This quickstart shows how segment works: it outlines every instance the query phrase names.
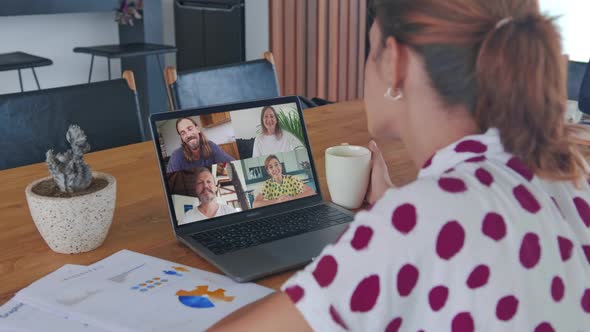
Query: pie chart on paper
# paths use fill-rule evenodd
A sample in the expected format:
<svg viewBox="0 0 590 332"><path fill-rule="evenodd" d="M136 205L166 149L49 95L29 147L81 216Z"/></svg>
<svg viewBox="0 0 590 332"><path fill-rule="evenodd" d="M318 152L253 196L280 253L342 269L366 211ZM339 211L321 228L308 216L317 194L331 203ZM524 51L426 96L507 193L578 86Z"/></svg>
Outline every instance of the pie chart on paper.
<svg viewBox="0 0 590 332"><path fill-rule="evenodd" d="M184 290L180 290L176 292L176 296L178 296L178 300L184 305L188 307L200 309L205 308L210 308L215 307L215 302L232 302L235 297L225 295L225 290L220 288L214 291L209 291L208 286L197 286L194 290L188 291Z"/></svg>

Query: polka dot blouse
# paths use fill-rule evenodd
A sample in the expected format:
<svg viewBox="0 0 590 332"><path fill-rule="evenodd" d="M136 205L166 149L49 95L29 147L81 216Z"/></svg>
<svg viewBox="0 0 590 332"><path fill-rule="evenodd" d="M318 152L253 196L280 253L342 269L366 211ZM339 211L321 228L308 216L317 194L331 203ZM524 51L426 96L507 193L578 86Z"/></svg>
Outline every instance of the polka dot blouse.
<svg viewBox="0 0 590 332"><path fill-rule="evenodd" d="M425 164L416 181L404 187L390 190L370 211L357 213L356 219L335 243L326 247L313 263L290 279L282 288L295 304L313 329L319 331L493 331L590 331L590 187L585 180L578 188L569 182L549 182L536 177L520 160L503 151L497 130L492 129L482 135L469 136L439 151Z"/></svg>

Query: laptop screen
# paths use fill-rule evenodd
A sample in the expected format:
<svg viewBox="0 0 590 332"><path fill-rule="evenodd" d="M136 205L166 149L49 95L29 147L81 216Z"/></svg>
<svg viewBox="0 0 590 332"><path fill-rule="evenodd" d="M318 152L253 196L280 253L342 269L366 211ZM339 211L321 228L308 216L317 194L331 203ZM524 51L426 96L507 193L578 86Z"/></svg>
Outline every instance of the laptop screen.
<svg viewBox="0 0 590 332"><path fill-rule="evenodd" d="M281 103L248 108L230 109L208 113L207 109L167 113L165 120L153 121L152 125L157 133L156 142L166 187L178 225L194 224L224 216L317 195L316 182L300 111L294 98L283 98Z"/></svg>

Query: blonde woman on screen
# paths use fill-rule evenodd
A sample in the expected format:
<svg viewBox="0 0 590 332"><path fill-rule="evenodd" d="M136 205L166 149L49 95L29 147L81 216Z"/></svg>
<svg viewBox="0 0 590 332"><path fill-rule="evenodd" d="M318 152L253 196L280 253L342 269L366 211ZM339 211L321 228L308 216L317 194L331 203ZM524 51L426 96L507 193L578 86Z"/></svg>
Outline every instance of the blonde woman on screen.
<svg viewBox="0 0 590 332"><path fill-rule="evenodd" d="M288 152L292 151L297 147L303 144L292 134L282 129L279 123L276 110L271 106L267 106L262 109L260 121L262 130L262 133L255 138L252 157L256 157L274 154L281 152Z"/></svg>

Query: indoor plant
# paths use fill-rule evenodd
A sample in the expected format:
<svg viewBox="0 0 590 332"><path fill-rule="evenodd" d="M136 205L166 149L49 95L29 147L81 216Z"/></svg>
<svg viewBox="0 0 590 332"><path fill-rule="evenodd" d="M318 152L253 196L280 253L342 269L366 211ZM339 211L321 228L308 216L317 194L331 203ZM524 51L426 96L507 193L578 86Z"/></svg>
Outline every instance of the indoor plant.
<svg viewBox="0 0 590 332"><path fill-rule="evenodd" d="M25 191L28 205L34 222L42 236L51 249L60 253L78 253L93 250L102 244L107 234L111 224L115 207L116 193L116 179L107 173L91 172L90 167L84 162L83 154L91 149L84 132L76 125L71 125L67 131L66 138L72 148L66 152L54 154L53 150L47 151L46 156L48 166L51 176L37 180L28 185Z"/></svg>

